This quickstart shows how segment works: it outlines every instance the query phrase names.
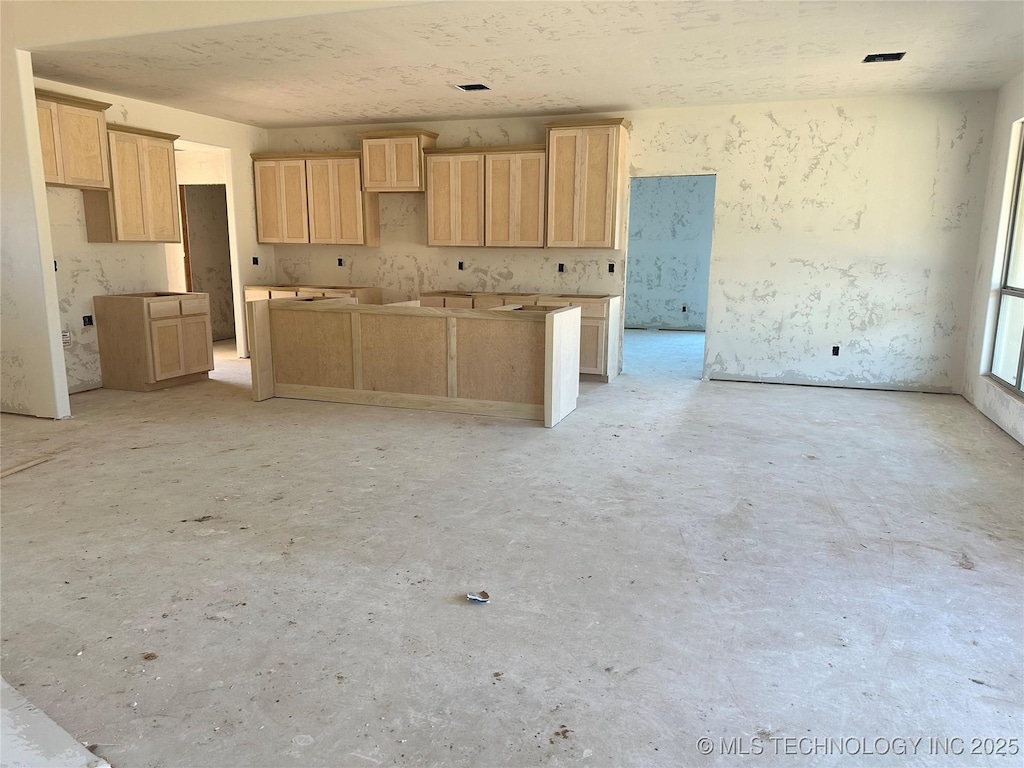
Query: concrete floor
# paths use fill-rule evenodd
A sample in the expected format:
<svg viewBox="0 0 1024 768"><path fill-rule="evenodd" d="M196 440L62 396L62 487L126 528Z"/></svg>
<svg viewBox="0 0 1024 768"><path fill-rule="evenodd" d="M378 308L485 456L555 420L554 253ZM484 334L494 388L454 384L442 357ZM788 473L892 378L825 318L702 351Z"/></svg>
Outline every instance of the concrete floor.
<svg viewBox="0 0 1024 768"><path fill-rule="evenodd" d="M1023 728L1024 450L959 397L700 381L700 334L629 332L624 375L607 385L584 384L578 410L552 431L523 421L276 399L252 403L246 364L220 345L214 381L148 394L99 390L72 396L75 419L57 422L3 415L3 467L55 453L52 460L4 479L2 525L3 677L114 766L463 766L942 765L1020 765L1021 756L971 756L972 739L1019 738ZM467 604L464 593L484 589L493 597L487 605Z"/></svg>

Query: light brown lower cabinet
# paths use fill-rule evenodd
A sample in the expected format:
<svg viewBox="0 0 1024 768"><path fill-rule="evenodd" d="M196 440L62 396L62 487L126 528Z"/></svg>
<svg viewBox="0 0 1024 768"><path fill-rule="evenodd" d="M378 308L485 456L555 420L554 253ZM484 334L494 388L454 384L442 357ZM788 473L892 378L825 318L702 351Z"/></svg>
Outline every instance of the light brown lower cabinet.
<svg viewBox="0 0 1024 768"><path fill-rule="evenodd" d="M214 367L209 296L203 293L148 293L96 296L93 300L103 386L107 388L138 391L160 389L205 379Z"/></svg>
<svg viewBox="0 0 1024 768"><path fill-rule="evenodd" d="M604 382L620 373L621 359L622 297L609 295L538 294L527 294L488 292L435 291L423 293L419 297L422 307L433 307L487 309L511 305L555 307L581 306L580 351L580 373L596 377Z"/></svg>

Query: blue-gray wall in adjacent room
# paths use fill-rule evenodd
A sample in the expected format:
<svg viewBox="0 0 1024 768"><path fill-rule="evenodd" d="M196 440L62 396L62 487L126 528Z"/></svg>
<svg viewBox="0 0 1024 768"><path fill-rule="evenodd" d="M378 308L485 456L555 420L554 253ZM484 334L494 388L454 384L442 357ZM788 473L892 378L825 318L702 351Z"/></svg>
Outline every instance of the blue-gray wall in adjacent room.
<svg viewBox="0 0 1024 768"><path fill-rule="evenodd" d="M636 178L631 179L627 273L625 297L625 327L701 330L705 328L714 209L715 175Z"/></svg>

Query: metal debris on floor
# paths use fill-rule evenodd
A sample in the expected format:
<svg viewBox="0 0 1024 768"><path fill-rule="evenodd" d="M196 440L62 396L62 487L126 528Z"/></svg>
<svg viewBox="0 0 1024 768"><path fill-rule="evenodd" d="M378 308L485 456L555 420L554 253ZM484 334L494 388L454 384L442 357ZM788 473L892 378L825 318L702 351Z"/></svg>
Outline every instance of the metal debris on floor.
<svg viewBox="0 0 1024 768"><path fill-rule="evenodd" d="M488 603L490 598L489 599L489 594L485 591L481 591L477 593L468 593L467 598L470 602L483 603Z"/></svg>

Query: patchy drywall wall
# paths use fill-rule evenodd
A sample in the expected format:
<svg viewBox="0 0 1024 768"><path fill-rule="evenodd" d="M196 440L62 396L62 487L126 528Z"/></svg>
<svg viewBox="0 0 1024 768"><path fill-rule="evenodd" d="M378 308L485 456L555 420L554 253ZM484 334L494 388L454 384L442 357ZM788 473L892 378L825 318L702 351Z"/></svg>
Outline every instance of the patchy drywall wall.
<svg viewBox="0 0 1024 768"><path fill-rule="evenodd" d="M715 232L710 273L705 376L710 378L951 392L960 388L972 267L975 259L996 97L992 92L787 102L626 113L632 124L628 155L632 177L716 174ZM517 250L425 247L423 195L383 195L382 247L278 246L278 280L380 282L392 298L410 297L417 289L573 290L622 292L625 251ZM416 124L439 133L438 146L486 146L543 142L545 118ZM282 151L356 149L360 127L269 130L270 148ZM557 262L564 262L570 279L557 275ZM617 263L614 275L607 273L608 261ZM345 256L345 268L336 267L337 256ZM464 260L467 272L458 272L457 261Z"/></svg>
<svg viewBox="0 0 1024 768"><path fill-rule="evenodd" d="M60 329L70 333L70 346L64 349L65 368L69 393L102 387L96 327L84 325L83 317L94 315L93 296L159 290L167 290L164 248L163 244L142 243L94 244L87 243L82 193L77 189L47 186L47 192L60 312Z"/></svg>
<svg viewBox="0 0 1024 768"><path fill-rule="evenodd" d="M1001 89L996 110L993 146L989 167L983 216L973 280L973 298L966 354L963 388L964 397L1019 442L1024 444L1024 400L996 383L986 375L989 371L1005 255L1013 177L1012 169L1018 138L1014 136L1014 122L1024 120L1024 72ZM1017 125L1016 132L1024 134L1024 126Z"/></svg>
<svg viewBox="0 0 1024 768"><path fill-rule="evenodd" d="M635 121L631 149L634 176L711 172L717 173L715 234L710 279L705 376L713 378L950 392L959 388L967 318L968 286L978 232L984 180L990 148L995 97L994 93L929 95L786 103L650 113Z"/></svg>
<svg viewBox="0 0 1024 768"><path fill-rule="evenodd" d="M659 328L697 330L705 330L714 210L715 177L711 175L634 178L630 181L629 250L624 302L625 326L633 328Z"/></svg>

